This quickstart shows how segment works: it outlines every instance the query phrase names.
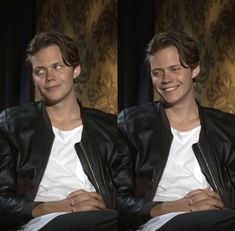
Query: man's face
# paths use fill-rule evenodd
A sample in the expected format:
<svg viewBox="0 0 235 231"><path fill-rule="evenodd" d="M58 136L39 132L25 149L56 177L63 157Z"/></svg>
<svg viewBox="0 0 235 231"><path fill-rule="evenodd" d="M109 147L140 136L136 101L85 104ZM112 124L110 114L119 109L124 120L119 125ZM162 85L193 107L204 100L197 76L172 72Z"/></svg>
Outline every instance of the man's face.
<svg viewBox="0 0 235 231"><path fill-rule="evenodd" d="M158 51L152 56L150 58L150 64L152 81L155 88L167 106L174 106L185 102L194 98L193 93L193 83L192 79L198 75L199 71L199 66L194 69L188 68L183 67L180 62L178 50L173 46L169 46L171 47L164 48Z"/></svg>
<svg viewBox="0 0 235 231"><path fill-rule="evenodd" d="M44 48L39 51L32 57L33 77L35 85L38 88L41 95L47 103L51 105L56 104L71 96L74 92L74 84L73 80L80 72L80 67L73 69L72 67L65 65L64 61L63 61L61 52L58 46L52 44L51 46Z"/></svg>

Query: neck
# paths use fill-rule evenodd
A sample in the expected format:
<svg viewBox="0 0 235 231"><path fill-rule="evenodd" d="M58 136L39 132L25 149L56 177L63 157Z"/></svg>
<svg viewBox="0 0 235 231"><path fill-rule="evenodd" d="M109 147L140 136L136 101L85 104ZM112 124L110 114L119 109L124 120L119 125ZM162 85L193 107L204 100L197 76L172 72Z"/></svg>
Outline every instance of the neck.
<svg viewBox="0 0 235 231"><path fill-rule="evenodd" d="M68 101L69 102L65 102L51 106L47 106L46 109L52 124L54 126L63 130L69 130L78 126L82 124L81 116L80 111L80 107L75 97L73 99Z"/></svg>
<svg viewBox="0 0 235 231"><path fill-rule="evenodd" d="M173 106L165 109L166 114L168 118L169 122L171 126L172 127L178 130L185 131L190 130L200 125L200 121L199 116L197 102L196 104L195 98L193 101L188 103L188 104Z"/></svg>

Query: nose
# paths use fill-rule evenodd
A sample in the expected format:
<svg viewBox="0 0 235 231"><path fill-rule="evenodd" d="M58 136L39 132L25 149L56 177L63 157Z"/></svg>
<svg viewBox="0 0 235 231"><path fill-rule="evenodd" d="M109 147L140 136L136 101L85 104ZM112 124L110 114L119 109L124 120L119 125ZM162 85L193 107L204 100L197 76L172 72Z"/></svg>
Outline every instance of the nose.
<svg viewBox="0 0 235 231"><path fill-rule="evenodd" d="M50 68L48 68L46 74L46 81L48 82L55 79L54 71Z"/></svg>
<svg viewBox="0 0 235 231"><path fill-rule="evenodd" d="M162 83L168 83L172 81L171 75L170 71L166 70L164 70L162 79Z"/></svg>

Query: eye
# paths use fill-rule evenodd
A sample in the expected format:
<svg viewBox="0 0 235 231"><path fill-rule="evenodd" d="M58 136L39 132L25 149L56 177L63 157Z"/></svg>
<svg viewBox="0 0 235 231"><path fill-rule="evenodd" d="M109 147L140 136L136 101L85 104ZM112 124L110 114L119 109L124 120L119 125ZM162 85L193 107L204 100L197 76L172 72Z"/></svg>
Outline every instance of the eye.
<svg viewBox="0 0 235 231"><path fill-rule="evenodd" d="M163 70L155 69L156 70L152 70L152 76L158 78L162 76L163 76Z"/></svg>
<svg viewBox="0 0 235 231"><path fill-rule="evenodd" d="M56 70L60 70L65 66L62 64L57 64L59 63L55 64L54 63L53 68Z"/></svg>
<svg viewBox="0 0 235 231"><path fill-rule="evenodd" d="M181 69L181 67L179 66L174 66L170 68L170 71L174 73L180 71Z"/></svg>
<svg viewBox="0 0 235 231"><path fill-rule="evenodd" d="M37 68L33 70L33 74L36 76L41 77L46 75L46 70L43 68Z"/></svg>

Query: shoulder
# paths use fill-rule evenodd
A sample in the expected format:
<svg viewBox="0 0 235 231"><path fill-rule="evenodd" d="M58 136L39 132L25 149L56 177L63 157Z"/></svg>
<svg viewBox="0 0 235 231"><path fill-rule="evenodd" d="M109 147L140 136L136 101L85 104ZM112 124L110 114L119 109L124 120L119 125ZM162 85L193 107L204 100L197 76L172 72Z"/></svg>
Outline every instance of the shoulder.
<svg viewBox="0 0 235 231"><path fill-rule="evenodd" d="M101 138L108 135L109 139L114 140L118 139L117 138L117 124L116 115L102 111L92 108L82 108L82 112L83 122L86 129L90 131L93 135L97 137L97 139L103 139Z"/></svg>
<svg viewBox="0 0 235 231"><path fill-rule="evenodd" d="M32 102L34 103L24 104L25 105L16 106L4 109L0 114L0 121L8 121L23 120L27 120L28 118L32 118L34 115L39 113L40 107L41 104L38 102Z"/></svg>
<svg viewBox="0 0 235 231"><path fill-rule="evenodd" d="M229 119L228 123L231 120L233 123L235 120L235 114L226 112L223 111L218 109L206 107L201 107L201 110L205 116L206 116L213 120L224 120L225 118Z"/></svg>
<svg viewBox="0 0 235 231"><path fill-rule="evenodd" d="M213 123L215 126L220 128L226 130L226 129L231 130L235 133L235 114L230 113L222 111L217 109L205 107L201 107L202 116L205 123Z"/></svg>
<svg viewBox="0 0 235 231"><path fill-rule="evenodd" d="M85 124L89 125L93 127L95 126L97 128L99 127L103 129L116 129L117 119L116 115L114 114L109 113L93 108L82 108L82 116L84 119Z"/></svg>
<svg viewBox="0 0 235 231"><path fill-rule="evenodd" d="M118 122L128 120L136 120L146 118L155 117L156 115L156 113L160 112L160 103L158 102L152 102L148 103L140 105L127 108L121 111L118 115Z"/></svg>
<svg viewBox="0 0 235 231"><path fill-rule="evenodd" d="M109 113L93 108L89 108L85 107L84 109L83 107L83 111L86 116L96 119L105 119L116 120L116 115L114 114Z"/></svg>
<svg viewBox="0 0 235 231"><path fill-rule="evenodd" d="M131 133L135 131L147 131L152 130L154 126L157 127L159 123L161 123L162 119L161 110L161 104L158 102L152 102L144 104L133 107L127 108L123 110L118 114L117 123L118 129L123 132L126 132Z"/></svg>

